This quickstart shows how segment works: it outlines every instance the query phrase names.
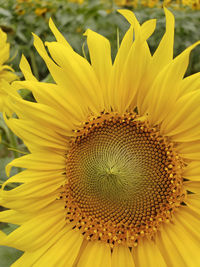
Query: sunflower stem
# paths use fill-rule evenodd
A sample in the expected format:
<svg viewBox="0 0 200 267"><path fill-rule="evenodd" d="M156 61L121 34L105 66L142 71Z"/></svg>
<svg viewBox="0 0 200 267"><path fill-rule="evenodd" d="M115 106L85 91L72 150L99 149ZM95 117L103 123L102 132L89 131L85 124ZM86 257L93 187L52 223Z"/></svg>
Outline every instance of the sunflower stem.
<svg viewBox="0 0 200 267"><path fill-rule="evenodd" d="M17 138L9 129L7 133L9 141L12 148L16 148L17 150L18 144ZM13 153L15 158L18 158L19 156L19 152L16 150L12 150Z"/></svg>

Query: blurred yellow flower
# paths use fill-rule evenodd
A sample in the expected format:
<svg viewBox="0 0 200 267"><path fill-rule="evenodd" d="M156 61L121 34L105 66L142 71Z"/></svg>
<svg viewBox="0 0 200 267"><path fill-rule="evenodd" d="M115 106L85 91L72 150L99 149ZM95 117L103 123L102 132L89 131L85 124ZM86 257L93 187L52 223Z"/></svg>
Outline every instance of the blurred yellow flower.
<svg viewBox="0 0 200 267"><path fill-rule="evenodd" d="M166 0L162 1L158 0L114 0L115 4L119 6L131 6L135 8L138 6L143 6L151 8L155 7L159 7L168 6L176 8L176 9L182 7L189 7L195 10L200 10L200 0ZM107 1L103 0L101 1L105 2Z"/></svg>
<svg viewBox="0 0 200 267"><path fill-rule="evenodd" d="M163 6L167 7L168 6L172 3L172 0L164 0L163 2Z"/></svg>
<svg viewBox="0 0 200 267"><path fill-rule="evenodd" d="M124 0L116 0L114 1L118 6L122 6L126 5L126 2L128 1Z"/></svg>
<svg viewBox="0 0 200 267"><path fill-rule="evenodd" d="M17 0L17 2L21 4L22 3L29 3L33 1L31 0Z"/></svg>
<svg viewBox="0 0 200 267"><path fill-rule="evenodd" d="M45 7L41 8L37 8L35 9L35 13L37 16L41 16L46 13L48 9Z"/></svg>
<svg viewBox="0 0 200 267"><path fill-rule="evenodd" d="M83 29L82 30L82 26L81 28L80 26L76 28L76 32L79 33L81 33Z"/></svg>
<svg viewBox="0 0 200 267"><path fill-rule="evenodd" d="M114 1L116 5L121 6L133 6L134 8L138 6L136 5L140 2L137 0L116 0Z"/></svg>
<svg viewBox="0 0 200 267"><path fill-rule="evenodd" d="M159 4L159 0L142 0L141 2L143 6L148 6L146 7L152 8L158 5Z"/></svg>
<svg viewBox="0 0 200 267"><path fill-rule="evenodd" d="M182 4L185 6L188 6L195 10L200 10L200 0L182 0Z"/></svg>
<svg viewBox="0 0 200 267"><path fill-rule="evenodd" d="M81 4L83 4L84 0L68 0L68 2L76 3Z"/></svg>

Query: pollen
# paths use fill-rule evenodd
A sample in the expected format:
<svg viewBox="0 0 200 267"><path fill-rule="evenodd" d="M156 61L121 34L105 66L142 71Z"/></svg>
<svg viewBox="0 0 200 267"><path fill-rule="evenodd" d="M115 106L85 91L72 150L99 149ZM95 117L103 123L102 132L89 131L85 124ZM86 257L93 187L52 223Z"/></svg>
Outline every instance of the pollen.
<svg viewBox="0 0 200 267"><path fill-rule="evenodd" d="M107 243L112 247L120 244L124 244L132 247L137 246L138 239L145 237L152 238L158 230L161 224L170 221L174 211L180 206L185 197L182 175L183 164L180 157L177 154L171 142L164 137L160 135L158 127L150 127L148 121L142 120L133 113L127 113L122 116L115 113L102 113L100 117L89 119L80 130L76 131L75 136L71 141L71 148L67 156L66 163L66 170L67 180L66 184L62 190L62 198L65 202L66 216L66 221L74 222L75 228L79 229L86 240L99 240Z"/></svg>

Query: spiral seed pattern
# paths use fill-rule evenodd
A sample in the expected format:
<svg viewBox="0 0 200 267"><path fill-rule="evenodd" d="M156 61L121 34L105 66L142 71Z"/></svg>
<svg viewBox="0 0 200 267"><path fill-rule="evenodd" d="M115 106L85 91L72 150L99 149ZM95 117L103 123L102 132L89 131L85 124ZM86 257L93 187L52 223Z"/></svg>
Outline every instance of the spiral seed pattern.
<svg viewBox="0 0 200 267"><path fill-rule="evenodd" d="M66 215L66 220L75 223L75 227L79 229L87 240L101 240L109 243L111 247L115 245L123 243L129 246L136 246L138 238L145 236L152 237L159 227L162 222L169 221L174 211L180 204L184 200L185 194L183 190L181 172L183 164L174 149L172 144L165 138L160 135L158 129L150 127L147 121L143 122L134 114L127 113L122 116L112 113L106 113L86 123L82 130L76 131L76 138L72 140L71 149L68 154L66 167L67 179L62 195L65 201Z"/></svg>

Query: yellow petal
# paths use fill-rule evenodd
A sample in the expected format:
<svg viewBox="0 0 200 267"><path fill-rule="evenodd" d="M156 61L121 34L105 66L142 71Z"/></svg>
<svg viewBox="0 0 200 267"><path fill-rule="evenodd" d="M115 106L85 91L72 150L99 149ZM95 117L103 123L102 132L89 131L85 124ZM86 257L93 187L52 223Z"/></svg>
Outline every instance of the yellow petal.
<svg viewBox="0 0 200 267"><path fill-rule="evenodd" d="M102 96L99 84L94 72L91 66L87 61L87 60L65 46L59 43L53 42L45 42L52 57L55 61L61 68L65 75L63 78L63 82L66 86L70 85L69 89L74 88L74 90L78 92L82 98L82 102L85 98L87 104L92 110L101 109L103 104L102 101Z"/></svg>
<svg viewBox="0 0 200 267"><path fill-rule="evenodd" d="M111 49L109 41L106 38L99 34L93 31L88 29L85 33L87 37L87 42L92 66L94 69L102 89L104 97L104 101L107 108L109 108L108 97L108 85L112 66L111 53Z"/></svg>
<svg viewBox="0 0 200 267"><path fill-rule="evenodd" d="M200 138L199 139L199 134L200 128L197 124L194 128L190 127L192 128L185 130L187 131L182 132L171 137L171 139L175 142L198 142Z"/></svg>
<svg viewBox="0 0 200 267"><path fill-rule="evenodd" d="M162 39L153 56L152 65L152 67L156 68L157 71L162 68L169 63L170 63L173 58L174 37L174 17L173 15L168 9L164 8L166 20L166 31Z"/></svg>
<svg viewBox="0 0 200 267"><path fill-rule="evenodd" d="M52 19L50 17L49 22L49 26L51 30L56 38L56 39L59 43L63 43L62 44L67 46L67 47L72 49L71 47L64 37L58 30L55 25Z"/></svg>
<svg viewBox="0 0 200 267"><path fill-rule="evenodd" d="M11 82L20 78L15 74L12 72L11 71L15 71L10 67L5 65L3 65L1 69L3 70L0 70L1 74L0 77L1 75L1 79L3 79L10 83ZM7 71L7 69L10 70L12 70L10 71Z"/></svg>
<svg viewBox="0 0 200 267"><path fill-rule="evenodd" d="M21 224L25 222L31 218L31 215L26 213L26 214L21 213L13 210L8 210L0 212L0 222L5 222L15 224Z"/></svg>
<svg viewBox="0 0 200 267"><path fill-rule="evenodd" d="M118 11L121 15L125 17L128 22L134 27L136 33L136 35L140 27L140 25L134 13L131 11L127 9L119 9Z"/></svg>
<svg viewBox="0 0 200 267"><path fill-rule="evenodd" d="M71 230L72 227L69 225L67 225L57 233L45 244L40 248L34 251L29 251L31 252L26 251L16 262L11 265L11 267L20 267L24 266L29 267L38 266L34 264L34 263L42 257L42 256L47 254L48 256L48 250L55 244L64 236L65 236L67 232Z"/></svg>
<svg viewBox="0 0 200 267"><path fill-rule="evenodd" d="M4 238L4 245L9 246L11 246L21 250L29 251L33 251L41 247L47 243L52 237L64 227L66 223L64 219L64 212L60 213L58 208L57 213L56 210L55 210L48 212L44 212L40 215L36 216L32 219L26 222L21 226L9 234L5 240ZM55 207L58 206L57 204Z"/></svg>
<svg viewBox="0 0 200 267"><path fill-rule="evenodd" d="M40 259L36 261L35 265L38 266L46 266L53 267L57 266L62 267L72 267L74 263L80 249L81 245L83 241L83 237L79 231L71 230L70 230L64 235L52 246L49 249Z"/></svg>
<svg viewBox="0 0 200 267"><path fill-rule="evenodd" d="M173 55L174 32L174 17L171 12L167 11L169 10L163 9L165 10L166 22L166 32L163 37L158 47L150 61L146 71L144 75L143 83L138 91L137 104L138 110L141 115L145 114L147 108L150 103L144 102L144 100L151 86L161 70L168 64L172 61Z"/></svg>
<svg viewBox="0 0 200 267"><path fill-rule="evenodd" d="M45 62L55 82L58 84L64 85L64 77L65 77L62 69L52 61L48 55L48 54L44 46L42 41L41 40L37 35L33 34L34 38L34 45L38 52Z"/></svg>
<svg viewBox="0 0 200 267"><path fill-rule="evenodd" d="M122 114L129 108L133 109L136 105L136 96L138 91L142 86L142 82L143 76L145 72L145 68L148 64L148 52L146 49L145 43L140 43L140 39L136 39L131 48L128 56L124 63L124 66L122 72L120 81L117 89L116 91L115 89L117 101L116 99L116 104L118 111ZM139 62L136 65L135 62Z"/></svg>
<svg viewBox="0 0 200 267"><path fill-rule="evenodd" d="M186 142L191 140L189 139L195 136L198 138L199 121L200 117L199 116L200 108L199 101L200 95L200 91L195 91L187 94L181 97L177 102L163 122L161 126L161 133L165 135L171 136L171 137L174 141L181 142ZM182 135L183 132L183 137Z"/></svg>
<svg viewBox="0 0 200 267"><path fill-rule="evenodd" d="M148 240L144 238L145 239L142 239L138 242L138 246L135 248L133 248L133 252L136 266L149 267L166 267L168 266L162 256L157 246L154 241Z"/></svg>
<svg viewBox="0 0 200 267"><path fill-rule="evenodd" d="M54 171L56 170L50 171L37 171L37 175L31 170L25 170L21 172L20 172L6 180L3 184L1 189L3 190L6 185L10 183L29 183L34 182L39 183L37 182L41 181L41 183L49 180L53 180L56 182L54 183L59 183L64 180L66 179L66 175L62 170Z"/></svg>
<svg viewBox="0 0 200 267"><path fill-rule="evenodd" d="M103 267L101 266L111 267L111 251L109 246L102 242L96 241L90 241L92 242L88 242L88 243L80 258L80 259L78 262L77 267Z"/></svg>
<svg viewBox="0 0 200 267"><path fill-rule="evenodd" d="M191 232L185 227L180 223L178 221L174 220L174 225L169 225L169 227L167 227L167 233L169 237L175 245L177 250L182 257L183 260L186 266L195 267L200 265L199 249L200 243L199 238L194 238ZM183 240L183 232L184 234L184 243Z"/></svg>
<svg viewBox="0 0 200 267"><path fill-rule="evenodd" d="M147 40L153 33L155 31L156 25L156 19L151 19L149 20L144 22L141 26L142 36L143 40Z"/></svg>
<svg viewBox="0 0 200 267"><path fill-rule="evenodd" d="M10 94L18 98L20 97L15 88L9 84L7 80L2 79L1 81L0 88L0 111L6 113L6 115L11 116L13 114L13 110L10 104Z"/></svg>
<svg viewBox="0 0 200 267"><path fill-rule="evenodd" d="M33 81L37 81L37 80L34 76L32 72L31 68L27 60L23 54L21 58L20 64L19 66L25 78L25 79Z"/></svg>
<svg viewBox="0 0 200 267"><path fill-rule="evenodd" d="M37 102L42 103L40 104L45 104L54 108L64 114L69 123L73 120L80 123L85 117L84 117L82 108L77 102L73 95L69 92L66 91L66 88L59 87L58 85L54 84L39 82L19 81L21 82L13 82L14 86L19 88L19 89L23 88L31 90Z"/></svg>
<svg viewBox="0 0 200 267"><path fill-rule="evenodd" d="M182 157L188 159L196 160L200 160L200 141L196 141L192 142L187 142L177 143L176 150L179 154Z"/></svg>
<svg viewBox="0 0 200 267"><path fill-rule="evenodd" d="M176 100L177 100L180 84L187 68L189 60L190 51L195 48L199 43L198 42L188 48L178 56L174 60L161 70L161 71L157 76L154 82L148 92L144 101L143 106L146 107L145 114L147 113L149 116L149 120L152 125L157 124L161 122L166 118L166 123L165 121L161 130L164 134L167 132L164 128L169 122L172 116L168 116L168 113L172 114L172 113L176 115L176 111L172 110L177 108ZM175 120L173 117L173 124ZM177 126L177 121L176 124Z"/></svg>
<svg viewBox="0 0 200 267"><path fill-rule="evenodd" d="M36 215L42 213L44 208L46 208L50 205L51 205L58 201L56 200L59 198L60 190L60 189L56 192L48 195L42 198L26 198L28 197L21 198L16 201L16 199L0 199L0 204L5 207L11 209L13 209L21 213L30 213L30 211L34 214Z"/></svg>
<svg viewBox="0 0 200 267"><path fill-rule="evenodd" d="M189 76L183 79L180 86L180 96L188 93L189 92L194 91L200 89L200 73L196 73L194 74Z"/></svg>
<svg viewBox="0 0 200 267"><path fill-rule="evenodd" d="M57 47L55 50L51 48L51 52L56 59L56 61L59 65L64 63L64 68L62 68L53 62L49 56L42 42L38 36L34 35L34 45L38 52L45 62L53 78L58 85L62 88L66 88L66 92L73 94L78 104L82 106L85 110L85 113L88 114L88 107L90 102L92 108L95 105L93 104L98 102L97 106L101 104L101 97L98 98L97 95L100 96L100 92L99 85L96 79L91 67L87 61L82 58L71 49L61 43L54 43L54 48ZM46 43L49 47L53 48L53 44ZM91 92L95 97L91 99ZM95 95L94 90L97 90ZM86 76L90 76L89 78Z"/></svg>
<svg viewBox="0 0 200 267"><path fill-rule="evenodd" d="M133 256L132 256L130 251L128 247L124 246L117 246L113 248L112 257L111 262L113 267L120 267L124 266L129 267L134 267L135 265L133 260Z"/></svg>
<svg viewBox="0 0 200 267"><path fill-rule="evenodd" d="M52 133L52 137L51 135L51 131L49 128L48 130L44 128L40 129L36 123L32 123L28 121L20 120L11 118L6 122L9 127L19 138L23 139L24 143L29 147L29 145L33 145L37 147L39 151L40 150L46 150L50 149L56 153L58 153L65 154L68 147L67 140L61 142L58 137L57 139L56 137L56 133Z"/></svg>
<svg viewBox="0 0 200 267"><path fill-rule="evenodd" d="M0 240L2 240L6 237L6 234L0 230ZM1 244L1 241L0 242Z"/></svg>
<svg viewBox="0 0 200 267"><path fill-rule="evenodd" d="M65 122L65 116L60 112L46 105L32 102L26 101L12 95L9 100L9 105L11 109L16 111L15 112L19 118L30 120L30 118L35 122L39 123L39 125L43 125L43 127L51 128L52 129L65 136L68 134L72 135L72 128L66 123ZM4 120L7 120L6 116Z"/></svg>
<svg viewBox="0 0 200 267"><path fill-rule="evenodd" d="M28 168L32 170L41 170L43 171L48 170L46 171L55 170L61 170L65 171L65 159L63 156L49 152L48 154L46 153L41 153L43 152L36 154L31 154L23 156L19 158L15 159L10 163L6 166L6 172L9 177L9 175L10 171L13 166L23 168Z"/></svg>
<svg viewBox="0 0 200 267"><path fill-rule="evenodd" d="M120 113L124 113L128 109L134 109L136 105L136 96L143 87L143 78L150 62L151 55L150 54L149 48L145 40L151 35L155 28L155 21L151 20L146 24L140 26L135 16L131 11L127 10L119 10L120 13L133 25L135 33L135 40L132 45L126 58L125 62L122 63L123 67L121 71L120 79L117 87L113 89L113 94L115 98L114 105ZM134 63L137 62L137 64Z"/></svg>
<svg viewBox="0 0 200 267"><path fill-rule="evenodd" d="M193 161L189 163L188 164L184 170L183 175L183 177L188 179L192 181L200 181L200 161Z"/></svg>
<svg viewBox="0 0 200 267"><path fill-rule="evenodd" d="M187 199L186 203L189 208L200 215L200 194L189 194L187 198ZM193 227L194 231L196 229L199 233L200 236L200 228L198 227ZM192 216L195 217L197 219L196 223L198 224L199 223L198 219L199 215L198 217L195 213L195 216ZM192 228L192 224L190 224L190 221L186 221L191 225ZM195 220L193 217L193 221L195 221ZM185 214L184 216L186 217Z"/></svg>
<svg viewBox="0 0 200 267"><path fill-rule="evenodd" d="M136 39L139 32L140 31L142 31L141 40L141 42L143 42L149 38L151 36L155 29L156 25L156 19L152 19L145 22L144 22L141 27L134 13L127 9L121 9L117 11L124 16L127 20L133 27L135 32L136 37L134 38Z"/></svg>
<svg viewBox="0 0 200 267"><path fill-rule="evenodd" d="M111 106L116 108L117 110L117 93L117 89L119 85L119 82L121 78L121 73L123 68L124 62L124 60L127 56L128 55L133 42L133 27L130 27L129 29L124 36L116 56L111 73L109 87L109 91L108 89L109 96L108 96Z"/></svg>
<svg viewBox="0 0 200 267"><path fill-rule="evenodd" d="M1 29L0 30L0 34L1 44L0 45L2 45L3 47L4 43L6 43L7 37L6 33Z"/></svg>
<svg viewBox="0 0 200 267"><path fill-rule="evenodd" d="M64 183L64 179L60 179L59 183L57 178L55 175L55 181L52 178L52 180L41 181L40 183L36 182L30 182L19 186L9 191L5 190L2 193L2 198L8 200L12 200L24 198L28 198L33 200L33 202L35 198L43 198L47 195L49 195L57 191ZM55 182L56 181L57 181L57 183Z"/></svg>
<svg viewBox="0 0 200 267"><path fill-rule="evenodd" d="M9 59L9 54L10 46L7 42L2 48L1 46L0 55L0 65L1 65Z"/></svg>
<svg viewBox="0 0 200 267"><path fill-rule="evenodd" d="M168 225L163 225L160 230L156 235L156 243L165 261L167 266L173 267L182 266L186 267L183 254L179 252L176 246L176 242L171 238L170 237L167 231Z"/></svg>
<svg viewBox="0 0 200 267"><path fill-rule="evenodd" d="M198 181L186 181L185 183L184 181L184 185L183 183L185 189L190 191L194 193L200 194L200 182Z"/></svg>

